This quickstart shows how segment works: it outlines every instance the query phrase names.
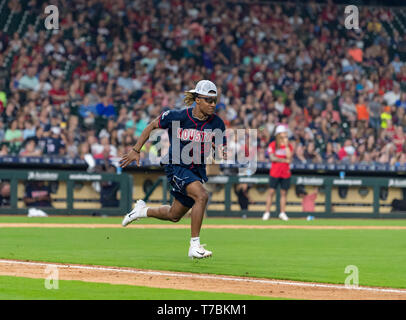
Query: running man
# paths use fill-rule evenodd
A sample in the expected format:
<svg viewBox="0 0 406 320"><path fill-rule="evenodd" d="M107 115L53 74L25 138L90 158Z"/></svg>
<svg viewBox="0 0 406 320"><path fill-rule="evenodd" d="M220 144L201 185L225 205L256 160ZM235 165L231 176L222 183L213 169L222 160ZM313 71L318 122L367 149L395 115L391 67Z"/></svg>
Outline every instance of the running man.
<svg viewBox="0 0 406 320"><path fill-rule="evenodd" d="M148 139L152 131L157 128L168 129L170 144L166 164L163 164L167 178L172 187L171 194L175 197L171 206L163 205L157 208L148 208L143 200L138 200L131 212L125 215L122 223L124 227L133 221L142 218L148 217L177 222L192 208L191 215L191 237L188 257L193 258L204 258L212 256L212 252L203 248L200 242L200 232L205 211L208 200L208 193L203 185L208 179L206 175L205 159L210 152L210 148L214 147L221 157L226 158L226 143L224 122L215 113L217 98L217 88L213 82L206 80L201 80L197 84L195 89L185 92L184 104L190 108L179 110L172 110L164 112L146 127L132 150L120 159L120 167L125 167L135 160L139 167L141 149ZM212 132L221 130L221 141L216 140ZM195 150L199 150L198 154L192 154ZM196 155L201 160L196 162ZM196 107L189 107L194 103ZM186 146L186 152L182 152ZM193 150L188 150L193 146ZM190 162L190 157L194 158Z"/></svg>

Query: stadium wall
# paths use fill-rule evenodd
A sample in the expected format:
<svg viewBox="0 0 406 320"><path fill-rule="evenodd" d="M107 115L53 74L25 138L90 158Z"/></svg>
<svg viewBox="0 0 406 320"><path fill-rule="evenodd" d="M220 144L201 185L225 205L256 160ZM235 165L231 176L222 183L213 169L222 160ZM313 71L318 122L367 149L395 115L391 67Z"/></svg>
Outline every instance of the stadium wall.
<svg viewBox="0 0 406 320"><path fill-rule="evenodd" d="M51 185L53 190L51 195L53 207L46 210L50 214L73 215L122 215L130 210L135 200L144 199L152 207L170 203L172 199L169 191L170 187L162 171L158 170L148 170L130 171L121 174L101 173L89 173L85 171L27 169L11 169L9 170L0 170L0 181L9 181L11 192L10 206L0 208L0 214L27 214L27 208L23 201L26 183L32 180L42 180ZM406 218L406 212L397 212L392 209L393 200L405 200L406 179L402 177L375 177L353 176L342 178L335 176L326 176L314 174L301 175L293 174L292 183L287 195L287 213L292 217L305 217L309 215L317 217L335 218L348 217L391 218ZM208 172L217 174L209 176L209 180L206 186L210 196L207 213L208 216L253 217L260 217L265 209L265 201L268 188L269 176L260 174L247 177L222 175L217 172ZM121 185L117 197L119 201L119 206L114 208L103 208L100 199L100 193L94 185L103 181L116 181ZM246 184L250 187L248 193L249 201L248 210L242 210L238 202L238 197L234 190L234 186L240 184ZM310 212L303 211L303 197L299 194L301 190L308 194L317 193L314 205L314 211ZM278 190L271 209L274 213L279 211L279 190Z"/></svg>

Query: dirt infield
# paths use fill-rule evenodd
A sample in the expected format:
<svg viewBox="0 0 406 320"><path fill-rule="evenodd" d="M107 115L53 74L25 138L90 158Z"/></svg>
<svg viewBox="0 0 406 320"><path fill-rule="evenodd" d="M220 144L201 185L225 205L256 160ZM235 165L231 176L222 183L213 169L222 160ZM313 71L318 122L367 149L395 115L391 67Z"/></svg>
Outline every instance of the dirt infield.
<svg viewBox="0 0 406 320"><path fill-rule="evenodd" d="M283 225L204 225L203 229L293 229L316 230L390 230L406 230L406 226L317 226ZM0 223L0 228L124 228L119 224L78 224L56 223ZM143 229L187 229L191 226L183 224L133 224L126 227L126 228Z"/></svg>
<svg viewBox="0 0 406 320"><path fill-rule="evenodd" d="M0 260L0 275L15 276L33 278L46 278L50 272L45 269L51 265L58 269L60 280L77 280L91 282L145 286L152 287L214 292L218 292L254 295L258 296L324 300L325 299L336 300L340 299L355 300L386 299L406 300L406 290L396 289L363 287L351 288L340 285L264 279L254 278L245 278L228 276L161 271L99 266L88 266L72 264L43 263L39 262L7 260Z"/></svg>

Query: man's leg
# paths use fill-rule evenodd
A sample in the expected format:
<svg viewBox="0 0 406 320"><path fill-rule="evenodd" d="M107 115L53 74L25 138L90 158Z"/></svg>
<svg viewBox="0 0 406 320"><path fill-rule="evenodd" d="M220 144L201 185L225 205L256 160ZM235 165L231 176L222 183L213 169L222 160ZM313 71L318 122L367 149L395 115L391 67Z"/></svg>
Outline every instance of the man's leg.
<svg viewBox="0 0 406 320"><path fill-rule="evenodd" d="M175 199L171 206L164 205L158 208L151 208L146 206L145 202L141 200L137 201L137 202L134 208L130 213L126 214L122 222L122 224L124 227L133 221L141 218L152 217L157 218L162 220L166 220L174 222L178 222L190 209L190 207L184 206L179 200Z"/></svg>
<svg viewBox="0 0 406 320"><path fill-rule="evenodd" d="M187 185L186 190L188 196L194 200L194 204L192 208L191 217L191 237L189 251L188 256L191 258L204 258L212 256L212 252L203 248L200 243L200 232L205 211L209 197L208 193L200 181L195 181Z"/></svg>
<svg viewBox="0 0 406 320"><path fill-rule="evenodd" d="M187 185L186 189L187 195L195 201L195 203L192 208L191 217L191 238L199 237L201 227L209 196L208 193L200 181L195 181Z"/></svg>
<svg viewBox="0 0 406 320"><path fill-rule="evenodd" d="M171 206L165 205L162 206L157 208L148 208L147 213L147 217L153 217L158 219L171 221L174 222L178 222L190 209L191 208L185 206L176 199L175 198Z"/></svg>

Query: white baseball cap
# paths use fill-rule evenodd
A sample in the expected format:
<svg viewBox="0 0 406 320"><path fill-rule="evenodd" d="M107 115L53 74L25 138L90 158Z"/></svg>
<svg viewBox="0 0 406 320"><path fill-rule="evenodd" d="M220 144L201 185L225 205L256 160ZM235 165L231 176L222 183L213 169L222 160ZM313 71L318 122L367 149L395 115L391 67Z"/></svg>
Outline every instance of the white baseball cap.
<svg viewBox="0 0 406 320"><path fill-rule="evenodd" d="M287 128L283 125L280 125L276 128L275 135L277 135L281 133L287 132Z"/></svg>
<svg viewBox="0 0 406 320"><path fill-rule="evenodd" d="M51 130L52 133L58 135L62 132L61 131L60 127L52 127Z"/></svg>
<svg viewBox="0 0 406 320"><path fill-rule="evenodd" d="M216 85L212 82L208 80L202 80L200 81L199 81L194 89L187 91L187 92L200 94L202 95L209 96L213 96L211 97L217 96L217 90ZM210 91L214 91L216 93L209 93Z"/></svg>

